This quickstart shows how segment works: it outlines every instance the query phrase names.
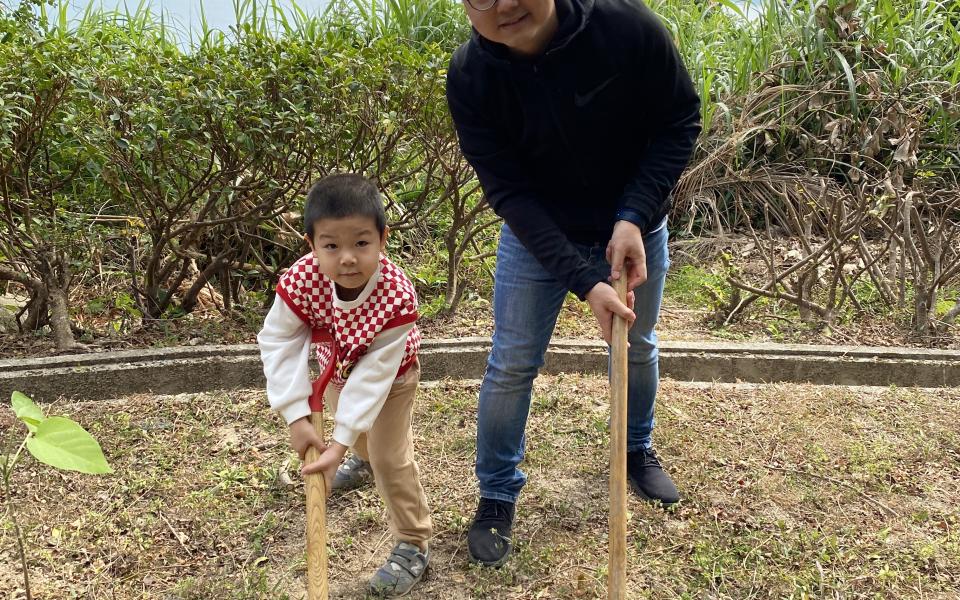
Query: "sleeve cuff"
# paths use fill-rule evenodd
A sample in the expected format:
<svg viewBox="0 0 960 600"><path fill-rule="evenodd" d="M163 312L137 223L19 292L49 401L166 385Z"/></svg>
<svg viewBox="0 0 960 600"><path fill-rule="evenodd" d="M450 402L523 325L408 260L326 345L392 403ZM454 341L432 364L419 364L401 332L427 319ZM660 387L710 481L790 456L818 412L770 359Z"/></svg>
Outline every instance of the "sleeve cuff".
<svg viewBox="0 0 960 600"><path fill-rule="evenodd" d="M296 402L279 410L280 413L288 425L299 419L311 415L311 410L308 402L305 398L304 400Z"/></svg>
<svg viewBox="0 0 960 600"><path fill-rule="evenodd" d="M576 295L579 300L584 301L586 300L586 295L595 287L597 283L605 282L605 279L591 273L592 277L589 276L576 283L570 287L570 291Z"/></svg>
<svg viewBox="0 0 960 600"><path fill-rule="evenodd" d="M331 437L335 441L347 447L352 447L362 431L352 429L343 424L336 424Z"/></svg>
<svg viewBox="0 0 960 600"><path fill-rule="evenodd" d="M621 208L616 212L615 221L627 221L636 225L643 233L645 230L649 223L649 218L635 210L627 208Z"/></svg>

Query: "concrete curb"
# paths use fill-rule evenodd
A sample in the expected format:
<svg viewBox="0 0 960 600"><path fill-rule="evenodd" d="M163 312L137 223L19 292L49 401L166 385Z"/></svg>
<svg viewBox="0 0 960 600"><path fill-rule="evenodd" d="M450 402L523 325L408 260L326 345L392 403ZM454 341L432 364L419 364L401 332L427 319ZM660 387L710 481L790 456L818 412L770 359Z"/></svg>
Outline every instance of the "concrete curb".
<svg viewBox="0 0 960 600"><path fill-rule="evenodd" d="M960 386L960 351L870 347L725 343L711 342L662 342L660 350L661 376L683 381L750 382L754 383L799 382L823 384L916 387ZM0 360L0 397L7 398L17 389L39 400L112 398L137 393L171 394L225 389L262 388L264 383L257 345L235 345L162 348L61 356L21 360ZM488 337L424 340L421 350L423 380L456 379L476 379L482 377L491 342ZM605 373L607 360L604 344L589 341L555 340L549 347L543 372L553 374L562 372Z"/></svg>

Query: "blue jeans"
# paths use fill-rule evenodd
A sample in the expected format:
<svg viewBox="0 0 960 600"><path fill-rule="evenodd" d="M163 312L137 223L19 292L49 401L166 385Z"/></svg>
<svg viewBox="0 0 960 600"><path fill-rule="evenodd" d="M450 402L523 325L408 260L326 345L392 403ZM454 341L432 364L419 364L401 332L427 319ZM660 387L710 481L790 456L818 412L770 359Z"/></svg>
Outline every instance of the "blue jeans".
<svg viewBox="0 0 960 600"><path fill-rule="evenodd" d="M527 476L517 467L524 457L526 423L529 411L533 381L544 362L544 357L560 310L568 290L543 268L505 224L502 229L497 255L494 296L494 315L495 325L492 349L479 395L476 470L481 497L516 502ZM635 290L635 310L637 318L629 333L628 418L627 443L629 452L651 446L651 435L654 424L654 403L659 380L657 337L655 332L669 260L667 244L668 232L666 226L644 237L648 280ZM590 246L576 245L582 256L590 263L601 266L609 273L604 245Z"/></svg>

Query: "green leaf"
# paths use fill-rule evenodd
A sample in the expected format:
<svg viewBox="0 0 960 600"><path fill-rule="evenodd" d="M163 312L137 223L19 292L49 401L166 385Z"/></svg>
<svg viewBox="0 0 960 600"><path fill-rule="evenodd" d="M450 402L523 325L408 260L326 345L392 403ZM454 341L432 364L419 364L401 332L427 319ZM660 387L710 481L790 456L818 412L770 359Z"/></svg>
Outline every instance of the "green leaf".
<svg viewBox="0 0 960 600"><path fill-rule="evenodd" d="M733 12L737 15L742 19L746 19L743 9L738 3L731 0L720 0L717 2Z"/></svg>
<svg viewBox="0 0 960 600"><path fill-rule="evenodd" d="M38 461L60 469L77 471L90 474L100 474L112 472L97 441L75 421L64 417L51 417L40 423L33 437L27 439L27 449Z"/></svg>
<svg viewBox="0 0 960 600"><path fill-rule="evenodd" d="M838 59L845 74L848 86L851 107L854 117L859 116L859 110L858 106L856 81L851 68L845 57L835 48L832 49Z"/></svg>
<svg viewBox="0 0 960 600"><path fill-rule="evenodd" d="M30 432L35 432L37 428L45 419L41 409L26 395L17 391L13 391L11 399L13 408L18 419L24 422Z"/></svg>

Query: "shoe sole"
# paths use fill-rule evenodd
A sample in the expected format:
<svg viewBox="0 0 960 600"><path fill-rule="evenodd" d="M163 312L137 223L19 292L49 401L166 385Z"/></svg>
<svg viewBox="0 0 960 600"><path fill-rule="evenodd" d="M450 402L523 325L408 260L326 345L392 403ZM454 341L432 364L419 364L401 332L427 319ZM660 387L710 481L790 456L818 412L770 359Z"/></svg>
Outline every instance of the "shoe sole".
<svg viewBox="0 0 960 600"><path fill-rule="evenodd" d="M383 598L399 598L409 596L417 585L427 579L431 569L429 563L428 563L420 577L415 581L407 591L401 594L387 595L380 594L368 586L366 592L365 597L378 599Z"/></svg>
<svg viewBox="0 0 960 600"><path fill-rule="evenodd" d="M468 552L470 556L470 562L489 568L501 568L507 561L512 553L512 543L508 548L504 556L496 561L485 561L477 558Z"/></svg>
<svg viewBox="0 0 960 600"><path fill-rule="evenodd" d="M371 478L362 482L351 484L346 484L341 486L331 485L331 492L345 492L350 491L371 485L374 485L374 480Z"/></svg>
<svg viewBox="0 0 960 600"><path fill-rule="evenodd" d="M671 502L664 501L663 499L657 498L653 498L644 493L631 479L630 482L630 486L633 492L642 499L650 503L655 503L659 502L664 509L671 508L679 504L681 499Z"/></svg>
<svg viewBox="0 0 960 600"><path fill-rule="evenodd" d="M331 486L331 492L344 491L349 491L375 483L375 479L371 472L371 474L362 477L359 481L354 479L350 480L338 485L335 480Z"/></svg>

